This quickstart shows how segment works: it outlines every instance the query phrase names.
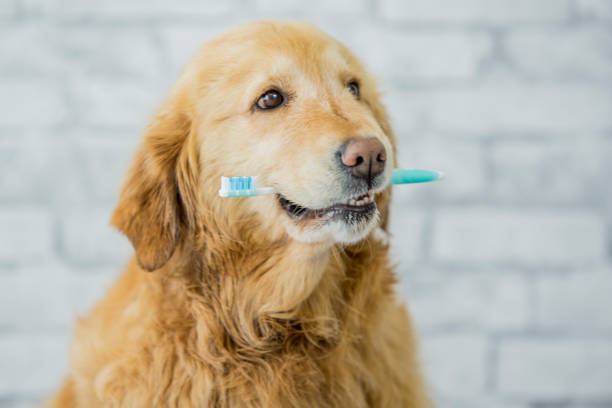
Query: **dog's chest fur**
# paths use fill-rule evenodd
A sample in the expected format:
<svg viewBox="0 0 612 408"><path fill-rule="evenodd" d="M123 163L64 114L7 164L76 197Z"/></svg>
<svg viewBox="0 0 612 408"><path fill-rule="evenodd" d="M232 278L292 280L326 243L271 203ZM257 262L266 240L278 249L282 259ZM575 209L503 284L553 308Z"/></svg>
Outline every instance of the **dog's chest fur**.
<svg viewBox="0 0 612 408"><path fill-rule="evenodd" d="M133 264L90 317L79 323L73 357L73 365L80 379L73 387L81 406L279 407L328 407L423 406L425 399L418 390L423 389L412 351L414 347L409 322L403 308L395 304L391 290L394 277L386 265L386 256L374 256L374 252L361 250L353 252L338 252L328 261L319 282L306 299L292 310L261 312L262 308L273 307L275 299L259 299L236 284L236 276L213 275L202 264L186 274L185 268L194 268L193 264L180 265L169 263L169 270L147 275Z"/></svg>

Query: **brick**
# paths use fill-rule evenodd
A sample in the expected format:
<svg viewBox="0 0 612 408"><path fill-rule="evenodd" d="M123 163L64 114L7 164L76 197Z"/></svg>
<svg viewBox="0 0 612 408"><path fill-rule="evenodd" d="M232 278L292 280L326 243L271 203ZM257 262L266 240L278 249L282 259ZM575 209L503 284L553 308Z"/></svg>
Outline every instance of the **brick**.
<svg viewBox="0 0 612 408"><path fill-rule="evenodd" d="M26 201L33 203L50 203L57 190L65 191L66 183L56 183L59 179L64 181L62 168L68 157L65 153L66 144L57 142L53 144L42 142L37 138L30 140L24 137L23 141L15 139L0 142L0 199L4 202L22 203Z"/></svg>
<svg viewBox="0 0 612 408"><path fill-rule="evenodd" d="M612 406L612 400L605 400L601 401L596 401L590 402L588 401L572 403L555 402L547 403L538 403L533 405L532 408L558 408L556 407L565 408L607 408Z"/></svg>
<svg viewBox="0 0 612 408"><path fill-rule="evenodd" d="M60 87L56 84L37 80L12 80L2 79L0 83L0 109L3 113L0 117L0 126L23 127L38 127L58 124L65 120L68 112Z"/></svg>
<svg viewBox="0 0 612 408"><path fill-rule="evenodd" d="M453 328L474 329L492 331L517 331L526 328L530 317L529 290L527 279L521 275L510 273L483 273L465 274L435 273L435 271L428 271L407 276L401 293L408 303L419 332L426 332Z"/></svg>
<svg viewBox="0 0 612 408"><path fill-rule="evenodd" d="M33 263L43 261L49 259L53 253L53 222L50 214L45 208L31 207L24 207L18 209L4 208L0 208L0 250L0 262L9 263Z"/></svg>
<svg viewBox="0 0 612 408"><path fill-rule="evenodd" d="M50 205L59 208L71 208L88 205L115 204L118 198L121 183L125 176L132 153L140 138L136 129L132 132L108 131L93 131L89 129L76 129L65 133L66 138L52 138L38 132L28 134L22 138L0 140L0 200L11 205L22 205L25 201L31 204Z"/></svg>
<svg viewBox="0 0 612 408"><path fill-rule="evenodd" d="M16 0L5 0L7 1L3 1L0 5L0 18L8 18L13 17L16 15L17 11L17 5Z"/></svg>
<svg viewBox="0 0 612 408"><path fill-rule="evenodd" d="M235 2L230 0L226 1L200 0L178 0L170 3L162 0L151 1L147 0L135 0L128 2L120 0L109 0L102 2L91 0L57 0L55 12L65 18L77 19L123 19L131 21L154 19L166 19L174 17L196 17L219 16L224 15L231 11Z"/></svg>
<svg viewBox="0 0 612 408"><path fill-rule="evenodd" d="M9 396L5 397L0 397L0 407L5 408L34 408L38 406L36 399L29 398L25 397L13 396Z"/></svg>
<svg viewBox="0 0 612 408"><path fill-rule="evenodd" d="M553 133L559 136L600 132L606 132L612 128L612 93L604 86L573 84L554 85L547 83L529 84L501 78L495 81L488 81L466 88L458 88L443 90L424 90L402 91L390 88L389 93L395 104L388 104L391 117L397 125L396 130L397 134L420 131L425 127L433 131L460 135L493 136L519 134Z"/></svg>
<svg viewBox="0 0 612 408"><path fill-rule="evenodd" d="M62 66L60 55L53 41L56 35L55 29L49 25L39 21L35 23L7 24L0 27L0 53L3 57L0 63L0 71L3 75L19 77L28 76L47 76L59 73Z"/></svg>
<svg viewBox="0 0 612 408"><path fill-rule="evenodd" d="M154 39L153 32L145 26L129 27L114 27L107 29L96 27L67 26L63 28L59 33L56 43L57 48L61 50L65 71L71 75L104 75L114 78L120 78L153 79L158 78L162 75L163 57Z"/></svg>
<svg viewBox="0 0 612 408"><path fill-rule="evenodd" d="M365 24L347 27L339 27L322 21L319 26L331 35L339 39L353 50L375 74L386 79L390 82L397 81L411 82L441 79L462 79L474 77L480 62L491 49L491 40L481 33L441 33L401 32ZM171 57L174 72L178 73L188 59L201 46L203 42L227 29L231 24L217 24L205 27L169 27L161 30L164 49ZM445 52L431 52L432 49L444 49ZM386 47L379 47L382 42Z"/></svg>
<svg viewBox="0 0 612 408"><path fill-rule="evenodd" d="M500 392L507 395L525 398L535 398L547 400L556 400L566 398L584 398L595 399L612 397L612 368L612 344L606 340L542 339L513 339L503 341L499 348L498 388Z"/></svg>
<svg viewBox="0 0 612 408"><path fill-rule="evenodd" d="M392 258L394 263L398 265L398 270L403 271L409 266L423 260L425 256L422 243L425 225L425 215L422 210L411 208L407 208L398 201L394 199L390 211L391 221L389 225L390 229L390 238Z"/></svg>
<svg viewBox="0 0 612 408"><path fill-rule="evenodd" d="M570 2L566 0L541 0L536 2L529 0L519 0L510 2L506 0L465 0L449 2L442 0L436 0L424 2L415 0L404 1L400 0L381 0L380 11L383 17L388 19L413 23L453 23L464 24L468 23L501 24L547 22L561 22L567 20L570 12Z"/></svg>
<svg viewBox="0 0 612 408"><path fill-rule="evenodd" d="M432 390L437 399L445 400L450 399L456 402L471 400L479 397L484 392L485 382L486 339L482 335L474 334L449 334L430 336L423 336L421 340L421 347L423 359L423 367Z"/></svg>
<svg viewBox="0 0 612 408"><path fill-rule="evenodd" d="M55 206L59 208L69 208L106 205L113 206L118 200L121 185L124 179L137 144L141 137L142 129L135 129L131 131L105 130L78 127L64 133L58 140L36 132L29 134L22 138L0 140L0 201L20 206L24 202Z"/></svg>
<svg viewBox="0 0 612 408"><path fill-rule="evenodd" d="M486 181L485 177L486 173L483 160L484 154L479 143L472 141L457 142L440 140L441 138L426 134L403 134L399 142L398 155L398 168L415 168L436 169L444 172L448 177L441 182L394 187L394 199L403 203L422 202L429 202L435 198L450 200L459 200L479 197L485 188Z"/></svg>
<svg viewBox="0 0 612 408"><path fill-rule="evenodd" d="M540 327L547 329L557 329L569 331L602 330L608 331L612 330L612 299L610 295L612 291L612 270L593 272L579 272L561 276L543 276L537 279L536 288L537 303L536 312L537 322Z"/></svg>
<svg viewBox="0 0 612 408"><path fill-rule="evenodd" d="M594 26L580 26L570 29L537 29L517 30L510 33L507 39L507 51L515 66L527 75L544 78L574 79L579 78L585 79L606 80L612 78L612 60L606 51L612 48L612 30L606 27Z"/></svg>
<svg viewBox="0 0 612 408"><path fill-rule="evenodd" d="M447 209L440 212L434 222L432 252L434 259L445 262L500 263L546 266L565 266L605 262L606 257L606 233L605 226L599 217L588 212L578 211L556 211L529 210L525 211L510 209L495 210L487 208L466 208L464 209Z"/></svg>
<svg viewBox="0 0 612 408"><path fill-rule="evenodd" d="M86 125L143 129L154 113L156 108L162 103L165 93L156 84L130 80L116 80L101 78L88 77L75 79L71 83L72 93L78 106L77 116L81 124Z"/></svg>
<svg viewBox="0 0 612 408"><path fill-rule="evenodd" d="M230 28L234 24L218 22L214 22L203 26L177 26L171 25L160 29L159 34L161 41L163 53L168 59L171 70L171 78L177 78L187 62L206 41Z"/></svg>
<svg viewBox="0 0 612 408"><path fill-rule="evenodd" d="M113 207L118 200L121 186L124 181L137 145L140 141L140 135L138 131L132 132L112 132L112 137L102 137L95 133L89 133L86 137L82 137L74 144L75 154L71 159L79 170L74 176L80 185L80 190L84 192L86 200L98 205L103 204Z"/></svg>
<svg viewBox="0 0 612 408"><path fill-rule="evenodd" d="M31 395L35 397L44 397L60 385L68 370L68 354L69 338L67 332L66 335L36 334L6 334L0 337L0 367L4 368L0 372L0 394L16 394Z"/></svg>
<svg viewBox="0 0 612 408"><path fill-rule="evenodd" d="M69 280L67 282L67 290L69 294L71 313L71 320L75 315L80 316L87 315L90 309L96 305L105 295L123 271L128 261L127 258L118 261L111 265L105 266L96 265L92 267L84 268L71 268Z"/></svg>
<svg viewBox="0 0 612 408"><path fill-rule="evenodd" d="M424 132L423 128L428 127L430 120L428 114L428 106L421 98L427 95L420 95L417 97L411 92L401 91L394 87L389 87L381 96L381 101L386 108L389 116L392 127L396 135L401 138L405 134ZM403 141L400 146L404 143Z"/></svg>
<svg viewBox="0 0 612 408"><path fill-rule="evenodd" d="M51 17L53 13L54 8L57 3L55 0L51 1L45 0L18 0L19 2L20 16L22 16L29 19L33 19L43 17Z"/></svg>
<svg viewBox="0 0 612 408"><path fill-rule="evenodd" d="M577 0L577 6L579 13L582 17L598 19L605 20L612 20L612 3L608 0Z"/></svg>
<svg viewBox="0 0 612 408"><path fill-rule="evenodd" d="M118 265L127 260L131 250L131 244L119 232L108 224L112 210L108 209L88 209L86 210L74 210L62 217L61 239L62 253L70 262L87 265Z"/></svg>
<svg viewBox="0 0 612 408"><path fill-rule="evenodd" d="M612 197L612 187L603 175L612 173L612 163L609 159L612 155L612 145L597 139L584 138L568 141L545 142L529 141L512 141L495 144L491 151L490 160L495 178L492 185L494 197L503 202L578 203L600 203L605 201L606 197Z"/></svg>
<svg viewBox="0 0 612 408"><path fill-rule="evenodd" d="M97 300L101 298L112 282L120 269L116 268L104 270L97 268L81 273L61 264L50 263L43 266L19 268L13 273L0 275L0 297L3 306L0 310L0 328L7 330L46 332L61 330L67 332L72 328L77 316L83 316Z"/></svg>
<svg viewBox="0 0 612 408"><path fill-rule="evenodd" d="M258 12L269 15L288 14L297 17L302 17L305 15L343 15L341 16L350 15L364 14L369 11L369 2L366 0L338 0L333 2L322 0L315 0L306 3L298 0L256 0L255 5Z"/></svg>
<svg viewBox="0 0 612 408"><path fill-rule="evenodd" d="M66 288L66 279L64 271L46 265L32 270L27 270L23 272L0 275L0 297L3 306L0 310L0 329L7 331L17 329L43 331L53 328L61 327L67 330L72 320ZM50 276L45 276L46 272Z"/></svg>
<svg viewBox="0 0 612 408"><path fill-rule="evenodd" d="M435 406L441 408L521 408L545 408L533 406L526 402L521 402L495 395L483 393L482 395L468 397L459 399L455 397L445 397L438 395L433 396ZM552 407L545 407L548 408L554 408Z"/></svg>
<svg viewBox="0 0 612 408"><path fill-rule="evenodd" d="M476 76L479 66L484 58L491 52L492 45L491 38L482 33L472 32L444 32L402 31L367 25L363 27L356 27L348 34L345 42L356 54L360 56L365 64L377 77L385 79L387 83L393 84L402 83L415 83L420 84L424 81L471 79Z"/></svg>

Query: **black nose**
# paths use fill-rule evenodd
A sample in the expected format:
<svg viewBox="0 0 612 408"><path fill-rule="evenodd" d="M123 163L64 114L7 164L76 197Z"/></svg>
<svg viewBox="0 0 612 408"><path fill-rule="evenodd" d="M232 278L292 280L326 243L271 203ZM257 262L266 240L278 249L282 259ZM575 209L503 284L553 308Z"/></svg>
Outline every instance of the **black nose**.
<svg viewBox="0 0 612 408"><path fill-rule="evenodd" d="M342 164L350 173L354 177L366 180L370 187L373 179L384 171L386 159L386 152L384 147L380 141L373 136L368 138L354 138L345 143L338 153Z"/></svg>

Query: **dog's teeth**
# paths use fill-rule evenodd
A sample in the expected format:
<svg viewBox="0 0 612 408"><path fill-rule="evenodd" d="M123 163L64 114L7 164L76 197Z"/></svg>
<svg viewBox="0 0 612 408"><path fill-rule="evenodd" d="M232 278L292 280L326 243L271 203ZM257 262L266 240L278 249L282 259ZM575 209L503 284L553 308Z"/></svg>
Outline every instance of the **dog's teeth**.
<svg viewBox="0 0 612 408"><path fill-rule="evenodd" d="M343 204L353 206L363 206L369 204L374 201L374 193L370 192L369 192L368 193L355 199L350 199L346 200Z"/></svg>

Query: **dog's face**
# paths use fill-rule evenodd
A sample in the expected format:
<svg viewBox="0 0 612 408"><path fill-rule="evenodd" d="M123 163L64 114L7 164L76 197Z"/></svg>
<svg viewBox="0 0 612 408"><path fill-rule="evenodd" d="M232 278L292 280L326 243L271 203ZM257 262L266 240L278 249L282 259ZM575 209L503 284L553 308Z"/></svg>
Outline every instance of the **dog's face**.
<svg viewBox="0 0 612 408"><path fill-rule="evenodd" d="M145 137L140 159L132 170L132 181L128 180L113 222L128 235L138 250L134 235L142 235L132 202L139 201L137 207L152 214L141 216L143 228L149 227L152 217L162 218L162 228L151 232L165 236L176 244L181 223L195 222L196 206L206 207L206 211L229 223L247 219L255 220L262 231L276 237L285 233L297 241L313 243L353 243L364 238L378 222L379 206L387 204L386 188L394 165L394 142L385 112L379 101L375 83L356 58L340 43L309 25L297 23L259 22L242 26L206 43L190 61L166 104L159 113ZM221 176L258 176L258 185L274 187L278 194L251 198L221 198L217 196ZM161 176L172 191L161 200L166 206L162 209L151 208L151 191L160 201L160 188L153 179ZM141 182L143 172L151 175L151 186L141 193L130 184ZM180 221L171 219L173 196L179 196ZM163 174L164 168L175 164L172 174Z"/></svg>
<svg viewBox="0 0 612 408"><path fill-rule="evenodd" d="M207 45L188 67L187 74L198 83L202 79L206 84L197 97L197 115L205 119L199 123L200 156L203 181L218 188L219 176L258 176L258 185L274 187L279 194L275 196L240 199L222 199L227 206L230 200L239 200L265 224L271 219L281 223L285 231L295 239L306 242L336 242L351 243L362 239L377 223L377 210L374 195L386 188L393 166L393 145L374 112L379 100L373 82L353 55L337 41L307 25L258 23L232 32Z"/></svg>

